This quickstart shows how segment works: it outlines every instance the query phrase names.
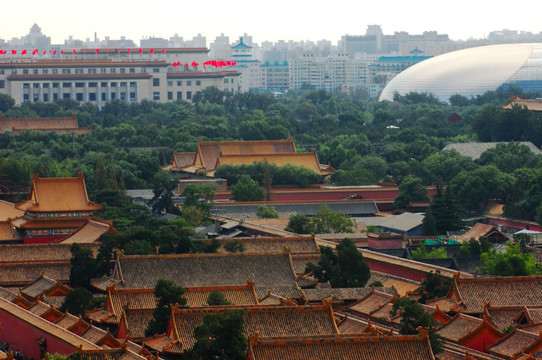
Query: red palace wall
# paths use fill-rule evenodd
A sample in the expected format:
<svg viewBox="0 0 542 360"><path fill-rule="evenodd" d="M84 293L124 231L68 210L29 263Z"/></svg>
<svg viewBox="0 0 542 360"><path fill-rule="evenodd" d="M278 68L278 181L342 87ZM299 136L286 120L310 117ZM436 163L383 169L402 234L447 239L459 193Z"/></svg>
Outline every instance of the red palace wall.
<svg viewBox="0 0 542 360"><path fill-rule="evenodd" d="M50 236L48 237L45 236L41 237L25 237L24 240L24 244L41 244L57 242L66 237L67 236Z"/></svg>
<svg viewBox="0 0 542 360"><path fill-rule="evenodd" d="M0 310L0 341L7 342L12 349L20 351L23 355L32 357L34 359L40 359L40 349L36 340L40 338L46 339L47 343L46 351L50 353L58 353L67 355L73 353L77 348L41 330L36 328L4 310Z"/></svg>
<svg viewBox="0 0 542 360"><path fill-rule="evenodd" d="M469 348L475 350L487 353L489 347L496 343L500 339L496 335L486 330L482 330L482 332L466 342L461 343L461 345Z"/></svg>
<svg viewBox="0 0 542 360"><path fill-rule="evenodd" d="M422 271L419 271L395 265L381 262L377 261L364 257L364 260L369 264L370 270L375 271L381 272L386 274L398 276L408 279L421 282L426 279L426 273Z"/></svg>

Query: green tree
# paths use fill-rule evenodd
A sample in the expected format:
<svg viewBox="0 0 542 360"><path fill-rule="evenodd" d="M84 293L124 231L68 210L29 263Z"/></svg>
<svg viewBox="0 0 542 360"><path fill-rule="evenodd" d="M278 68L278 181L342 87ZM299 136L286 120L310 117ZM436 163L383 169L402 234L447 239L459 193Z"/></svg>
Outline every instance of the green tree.
<svg viewBox="0 0 542 360"><path fill-rule="evenodd" d="M157 300L157 305L154 311L152 320L149 323L145 331L145 336L151 336L155 334L161 334L166 331L170 320L171 310L171 306L177 304L181 307L185 307L187 300L183 296L185 289L180 286L176 285L170 280L160 279L156 284L154 294Z"/></svg>
<svg viewBox="0 0 542 360"><path fill-rule="evenodd" d="M85 311L89 309L89 305L93 297L92 293L84 287L77 287L66 295L65 299L60 309L63 312L67 310L70 314L76 315L80 315L84 316Z"/></svg>
<svg viewBox="0 0 542 360"><path fill-rule="evenodd" d="M452 279L447 277L442 276L439 270L435 272L431 271L426 274L426 279L423 280L421 285L422 295L420 299L420 303L425 303L426 300L443 297L447 295L449 291L452 284Z"/></svg>
<svg viewBox="0 0 542 360"><path fill-rule="evenodd" d="M230 305L232 304L228 301L223 293L217 290L212 290L208 297L207 302L208 306L215 306Z"/></svg>
<svg viewBox="0 0 542 360"><path fill-rule="evenodd" d="M273 206L269 206L261 205L260 207L259 205L256 215L260 218L277 218L279 217L279 213L277 212Z"/></svg>
<svg viewBox="0 0 542 360"><path fill-rule="evenodd" d="M194 330L194 336L196 341L192 349L185 350L182 357L191 360L219 359L222 360L245 360L247 348L248 344L243 332L244 320L244 310L228 310L223 313L212 314L205 314L202 324L197 326Z"/></svg>
<svg viewBox="0 0 542 360"><path fill-rule="evenodd" d="M284 230L298 234L309 234L315 232L315 228L313 224L310 219L306 216L302 214L294 214L290 216L287 226Z"/></svg>
<svg viewBox="0 0 542 360"><path fill-rule="evenodd" d="M188 207L192 206L199 210L205 219L210 218L211 216L211 210L214 205L214 201L215 193L214 188L208 185L203 185L191 184L186 186L182 194L185 198L183 205L183 209L186 205Z"/></svg>
<svg viewBox="0 0 542 360"><path fill-rule="evenodd" d="M483 271L489 275L510 276L522 276L542 274L542 267L538 264L534 255L529 252L522 252L521 243L513 244L509 241L506 246L506 253L499 253L492 249L482 254L481 259L484 264Z"/></svg>
<svg viewBox="0 0 542 360"><path fill-rule="evenodd" d="M429 209L435 219L436 232L435 235L445 234L449 231L455 231L460 230L464 227L463 218L465 213L464 209L448 189L443 192L439 189L437 194L433 198Z"/></svg>
<svg viewBox="0 0 542 360"><path fill-rule="evenodd" d="M479 239L472 238L467 241L463 242L460 247L460 253L464 255L468 255L479 256L483 253L488 252L491 248L491 242L484 237L480 237Z"/></svg>
<svg viewBox="0 0 542 360"><path fill-rule="evenodd" d="M415 201L428 201L429 199L426 188L423 185L421 179L413 176L409 176L404 179L399 186L400 193L394 200L393 208L398 209L405 208L410 202Z"/></svg>
<svg viewBox="0 0 542 360"><path fill-rule="evenodd" d="M71 266L70 275L70 284L75 288L79 287L88 288L90 285L90 280L99 274L99 265L94 257L91 249L87 247L83 247L75 242L70 248L71 256L70 262Z"/></svg>
<svg viewBox="0 0 542 360"><path fill-rule="evenodd" d="M433 236L438 235L437 226L437 221L431 209L432 208L427 208L425 212L425 215L422 224L421 234L424 236Z"/></svg>
<svg viewBox="0 0 542 360"><path fill-rule="evenodd" d="M351 239L345 238L337 247L337 253L336 255L330 247L321 247L321 258L318 264L308 263L305 272L315 276L321 282L329 281L333 287L345 288L356 287L364 287L370 277L370 270L368 265L354 243Z"/></svg>
<svg viewBox="0 0 542 360"><path fill-rule="evenodd" d="M320 206L315 215L311 220L314 225L316 233L353 233L355 224L354 220L349 216L340 212L335 212L330 209L327 205L322 205L324 206Z"/></svg>
<svg viewBox="0 0 542 360"><path fill-rule="evenodd" d="M165 212L180 215L180 211L175 205L173 201L173 191L176 189L178 181L176 178L171 176L169 172L163 171L157 174L154 180L154 185L153 190L154 196L151 202L152 204L152 209L153 213L158 213Z"/></svg>
<svg viewBox="0 0 542 360"><path fill-rule="evenodd" d="M231 253L236 252L244 252L245 248L244 244L241 242L237 240L233 240L235 241L229 241L224 244L224 248L226 251Z"/></svg>
<svg viewBox="0 0 542 360"><path fill-rule="evenodd" d="M395 316L400 313L401 318L400 327L400 334L409 335L418 334L418 328L421 327L428 330L432 349L434 354L442 352L442 342L439 336L434 331L435 323L433 318L430 313L426 312L418 302L405 298L399 298L394 301L391 315Z"/></svg>
<svg viewBox="0 0 542 360"><path fill-rule="evenodd" d="M0 94L0 112L5 113L15 105L15 100L10 96L6 94Z"/></svg>
<svg viewBox="0 0 542 360"><path fill-rule="evenodd" d="M231 186L231 191L233 200L237 202L257 201L261 201L264 199L265 195L264 189L259 186L258 182L254 181L247 175L242 175L236 184Z"/></svg>
<svg viewBox="0 0 542 360"><path fill-rule="evenodd" d="M445 248L443 247L438 248L431 251L432 252L427 252L427 250L425 245L422 241L419 248L415 250L412 251L412 256L411 258L416 260L431 259L440 259L447 258L447 253Z"/></svg>

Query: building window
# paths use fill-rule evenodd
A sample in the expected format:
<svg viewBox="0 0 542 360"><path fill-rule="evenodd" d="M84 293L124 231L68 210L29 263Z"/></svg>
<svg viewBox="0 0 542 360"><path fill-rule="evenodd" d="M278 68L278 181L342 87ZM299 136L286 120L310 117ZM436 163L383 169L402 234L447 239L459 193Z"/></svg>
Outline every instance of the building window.
<svg viewBox="0 0 542 360"><path fill-rule="evenodd" d="M84 70L80 68L76 69L75 70L75 74L83 74Z"/></svg>
<svg viewBox="0 0 542 360"><path fill-rule="evenodd" d="M135 73L135 68L130 68L129 71L131 73Z"/></svg>
<svg viewBox="0 0 542 360"><path fill-rule="evenodd" d="M77 93L76 96L76 100L79 101L83 101L83 94L81 93Z"/></svg>
<svg viewBox="0 0 542 360"><path fill-rule="evenodd" d="M48 96L48 94L46 93L44 94L43 95L43 102L47 102L49 101Z"/></svg>
<svg viewBox="0 0 542 360"><path fill-rule="evenodd" d="M125 68L121 68L120 71L121 74L124 74L126 69Z"/></svg>
<svg viewBox="0 0 542 360"><path fill-rule="evenodd" d="M121 82L120 85L120 87L126 87L127 86L127 82Z"/></svg>
<svg viewBox="0 0 542 360"><path fill-rule="evenodd" d="M100 70L101 74L106 74L107 70L108 69L102 68Z"/></svg>
<svg viewBox="0 0 542 360"><path fill-rule="evenodd" d="M33 97L33 102L38 102L39 100L39 94L34 94Z"/></svg>
<svg viewBox="0 0 542 360"><path fill-rule="evenodd" d="M66 82L61 85L65 88L69 88L71 87L71 83L70 82Z"/></svg>
<svg viewBox="0 0 542 360"><path fill-rule="evenodd" d="M84 83L80 82L76 82L75 85L76 88L80 88L84 87Z"/></svg>
<svg viewBox="0 0 542 360"><path fill-rule="evenodd" d="M173 81L167 81L167 85L169 86L173 86Z"/></svg>
<svg viewBox="0 0 542 360"><path fill-rule="evenodd" d="M160 69L159 71L159 68L153 68L153 73L159 73Z"/></svg>
<svg viewBox="0 0 542 360"><path fill-rule="evenodd" d="M160 100L160 92L153 92L153 100L157 101Z"/></svg>
<svg viewBox="0 0 542 360"><path fill-rule="evenodd" d="M33 88L39 88L39 83L33 83Z"/></svg>
<svg viewBox="0 0 542 360"><path fill-rule="evenodd" d="M125 101L126 99L126 94L127 93L121 92L120 96L120 100Z"/></svg>
<svg viewBox="0 0 542 360"><path fill-rule="evenodd" d="M53 83L52 86L54 88L58 88L59 87L59 83Z"/></svg>
<svg viewBox="0 0 542 360"><path fill-rule="evenodd" d="M28 101L29 99L29 94L24 94L23 97L23 101Z"/></svg>
<svg viewBox="0 0 542 360"><path fill-rule="evenodd" d="M186 96L187 100L191 100L192 94L192 92L191 91L187 91Z"/></svg>
<svg viewBox="0 0 542 360"><path fill-rule="evenodd" d="M24 75L28 74L28 69L23 69L23 74L26 74Z"/></svg>
<svg viewBox="0 0 542 360"><path fill-rule="evenodd" d="M0 74L4 74L4 69L0 69Z"/></svg>
<svg viewBox="0 0 542 360"><path fill-rule="evenodd" d="M224 83L227 84L228 83L228 79L224 79Z"/></svg>
<svg viewBox="0 0 542 360"><path fill-rule="evenodd" d="M105 82L101 82L100 86L101 84L101 87L107 87L107 83Z"/></svg>
<svg viewBox="0 0 542 360"><path fill-rule="evenodd" d="M182 100L182 92L178 91L177 94L177 100Z"/></svg>
<svg viewBox="0 0 542 360"><path fill-rule="evenodd" d="M95 74L97 73L97 69L93 68L89 68L91 69L88 69L88 73L91 74Z"/></svg>
<svg viewBox="0 0 542 360"><path fill-rule="evenodd" d="M136 87L136 82L130 82L129 86L130 84L130 87Z"/></svg>
<svg viewBox="0 0 542 360"><path fill-rule="evenodd" d="M0 80L0 88L5 88L5 81L4 80Z"/></svg>
<svg viewBox="0 0 542 360"><path fill-rule="evenodd" d="M25 89L30 87L30 84L28 83L23 83L23 88L25 88Z"/></svg>
<svg viewBox="0 0 542 360"><path fill-rule="evenodd" d="M90 82L88 85L88 87L93 88L97 87L97 83L95 82Z"/></svg>
<svg viewBox="0 0 542 360"><path fill-rule="evenodd" d="M53 101L56 100L58 100L58 95L59 94L55 93L53 95Z"/></svg>
<svg viewBox="0 0 542 360"><path fill-rule="evenodd" d="M234 83L234 79L232 79L234 78L230 79L230 83L234 84L232 83Z"/></svg>
<svg viewBox="0 0 542 360"><path fill-rule="evenodd" d="M42 87L45 88L49 88L49 83L43 83Z"/></svg>
<svg viewBox="0 0 542 360"><path fill-rule="evenodd" d="M160 79L158 78L153 78L153 86L155 87L160 86Z"/></svg>
<svg viewBox="0 0 542 360"><path fill-rule="evenodd" d="M187 86L191 86L191 81L189 80L187 80L186 83Z"/></svg>
<svg viewBox="0 0 542 360"><path fill-rule="evenodd" d="M196 80L196 86L201 86L201 81L200 80Z"/></svg>
<svg viewBox="0 0 542 360"><path fill-rule="evenodd" d="M111 68L110 71L111 75L112 74L116 73L116 69L115 68Z"/></svg>
<svg viewBox="0 0 542 360"><path fill-rule="evenodd" d="M141 72L140 70L141 73L146 73L146 68L141 68Z"/></svg>
<svg viewBox="0 0 542 360"><path fill-rule="evenodd" d="M101 99L102 101L106 101L106 93L102 93L101 95Z"/></svg>
<svg viewBox="0 0 542 360"><path fill-rule="evenodd" d="M48 74L48 69L43 69L42 72L42 74Z"/></svg>
<svg viewBox="0 0 542 360"><path fill-rule="evenodd" d="M68 93L64 93L63 95L63 99L70 99L70 94Z"/></svg>
<svg viewBox="0 0 542 360"><path fill-rule="evenodd" d="M182 86L182 81L177 81L177 86Z"/></svg>
<svg viewBox="0 0 542 360"><path fill-rule="evenodd" d="M69 69L62 69L62 74L70 74L71 72L71 70Z"/></svg>
<svg viewBox="0 0 542 360"><path fill-rule="evenodd" d="M12 69L11 72L11 74L17 74L17 70L16 69Z"/></svg>
<svg viewBox="0 0 542 360"><path fill-rule="evenodd" d="M136 97L135 92L130 92L130 99L131 101L135 101L136 99Z"/></svg>
<svg viewBox="0 0 542 360"><path fill-rule="evenodd" d="M96 93L92 93L94 92L90 93L89 94L89 101L96 101Z"/></svg>
<svg viewBox="0 0 542 360"><path fill-rule="evenodd" d="M112 82L111 85L111 87L117 87L117 82Z"/></svg>
<svg viewBox="0 0 542 360"><path fill-rule="evenodd" d="M173 91L172 93L171 91L167 93L167 96L168 100L173 100Z"/></svg>
<svg viewBox="0 0 542 360"><path fill-rule="evenodd" d="M58 69L52 69L52 73L54 74L58 74Z"/></svg>

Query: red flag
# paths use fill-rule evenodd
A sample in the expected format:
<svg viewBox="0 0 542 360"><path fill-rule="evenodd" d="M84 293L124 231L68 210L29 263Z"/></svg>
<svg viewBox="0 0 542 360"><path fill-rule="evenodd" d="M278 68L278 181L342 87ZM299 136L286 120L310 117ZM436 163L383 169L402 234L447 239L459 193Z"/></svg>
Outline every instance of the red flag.
<svg viewBox="0 0 542 360"><path fill-rule="evenodd" d="M76 50L74 49L72 51L74 55L76 52Z"/></svg>
<svg viewBox="0 0 542 360"><path fill-rule="evenodd" d="M191 66L196 67L200 65L194 61L193 61L191 65Z"/></svg>
<svg viewBox="0 0 542 360"><path fill-rule="evenodd" d="M44 50L42 55L46 55L46 50Z"/></svg>
<svg viewBox="0 0 542 360"><path fill-rule="evenodd" d="M139 54L143 53L142 52L142 50L140 47L138 50Z"/></svg>
<svg viewBox="0 0 542 360"><path fill-rule="evenodd" d="M54 50L53 53L53 55L56 55L57 54L57 50Z"/></svg>
<svg viewBox="0 0 542 360"><path fill-rule="evenodd" d="M162 53L165 53L165 48L163 48L162 51Z"/></svg>
<svg viewBox="0 0 542 360"><path fill-rule="evenodd" d="M185 69L187 70L189 67L188 63L185 63Z"/></svg>
<svg viewBox="0 0 542 360"><path fill-rule="evenodd" d="M23 50L22 50L21 54L24 55L28 54L27 53L27 50L25 49Z"/></svg>
<svg viewBox="0 0 542 360"><path fill-rule="evenodd" d="M127 49L127 53L130 54L131 53L131 49Z"/></svg>
<svg viewBox="0 0 542 360"><path fill-rule="evenodd" d="M11 51L14 56L17 52L17 50L13 50Z"/></svg>
<svg viewBox="0 0 542 360"><path fill-rule="evenodd" d="M154 54L154 49L150 49L149 52L149 53Z"/></svg>
<svg viewBox="0 0 542 360"><path fill-rule="evenodd" d="M120 55L121 50L119 49L117 49L117 51Z"/></svg>
<svg viewBox="0 0 542 360"><path fill-rule="evenodd" d="M109 53L109 49L106 49L106 53L108 54Z"/></svg>
<svg viewBox="0 0 542 360"><path fill-rule="evenodd" d="M230 61L226 61L226 65L229 66L233 65L232 64L232 62Z"/></svg>
<svg viewBox="0 0 542 360"><path fill-rule="evenodd" d="M173 62L172 66L174 67L178 66L177 63L178 62Z"/></svg>
<svg viewBox="0 0 542 360"><path fill-rule="evenodd" d="M95 49L96 54L100 53L99 52L99 49Z"/></svg>
<svg viewBox="0 0 542 360"><path fill-rule="evenodd" d="M236 66L236 61L233 61L232 64L232 66Z"/></svg>
<svg viewBox="0 0 542 360"><path fill-rule="evenodd" d="M34 49L32 53L34 55L38 53L38 50L36 49Z"/></svg>
<svg viewBox="0 0 542 360"><path fill-rule="evenodd" d="M62 55L64 53L62 49L60 52Z"/></svg>

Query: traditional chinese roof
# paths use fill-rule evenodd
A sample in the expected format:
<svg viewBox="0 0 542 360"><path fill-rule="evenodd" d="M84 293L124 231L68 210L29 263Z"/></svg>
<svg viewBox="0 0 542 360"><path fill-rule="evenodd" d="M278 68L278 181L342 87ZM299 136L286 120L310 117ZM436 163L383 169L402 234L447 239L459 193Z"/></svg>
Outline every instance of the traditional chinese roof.
<svg viewBox="0 0 542 360"><path fill-rule="evenodd" d="M5 299L9 301L13 301L17 296L17 292L13 290L2 287L0 287L0 297Z"/></svg>
<svg viewBox="0 0 542 360"><path fill-rule="evenodd" d="M64 239L59 242L63 244L84 243L93 243L98 241L101 235L108 232L118 234L118 233L112 226L112 222L95 218L89 218L78 230Z"/></svg>
<svg viewBox="0 0 542 360"><path fill-rule="evenodd" d="M446 340L452 341L456 343L465 336L470 333L477 329L483 322L483 320L478 318L467 315L460 313L458 313L438 330L436 333Z"/></svg>
<svg viewBox="0 0 542 360"><path fill-rule="evenodd" d="M525 307L519 306L505 306L497 307L487 304L484 308L484 313L498 328L502 330L508 327L516 324L516 320L524 313Z"/></svg>
<svg viewBox="0 0 542 360"><path fill-rule="evenodd" d="M85 212L90 211L101 210L102 206L89 201L83 176L80 172L77 177L69 178L41 178L37 175L34 176L30 195L30 199L16 205L17 209L34 212L76 212L80 211Z"/></svg>
<svg viewBox="0 0 542 360"><path fill-rule="evenodd" d="M71 258L71 254L70 250L71 244L53 243L49 243L47 244L28 244L6 245L0 245L0 264L12 262L23 262L38 261L42 262L46 261L63 260L68 260ZM91 244L84 244L81 246L90 248L96 257L100 244L98 243L93 243ZM32 281L36 280L39 276L38 274Z"/></svg>
<svg viewBox="0 0 542 360"><path fill-rule="evenodd" d="M18 242L22 242L23 236L21 232L17 231L15 227L13 226L12 221L0 221L0 244L4 243L9 244Z"/></svg>
<svg viewBox="0 0 542 360"><path fill-rule="evenodd" d="M154 294L154 288L150 289L117 289L113 286L109 286L106 299L106 303L103 311L97 310L90 311L86 315L92 320L97 322L114 323L118 324L122 315L122 311L125 309L135 310L140 309L152 309L156 308L157 300ZM231 286L195 288L186 288L183 297L186 298L188 307L198 307L207 306L207 299L213 290L219 291L224 295L225 299L233 305L245 306L258 304L258 300L253 283L249 282L243 286Z"/></svg>
<svg viewBox="0 0 542 360"><path fill-rule="evenodd" d="M7 132L5 131L16 133L23 131L43 131L72 132L76 132L81 133L90 131L90 128L79 129L76 115L75 114L70 117L55 117L57 118L49 117L27 118L6 118L2 115L0 115L0 133Z"/></svg>
<svg viewBox="0 0 542 360"><path fill-rule="evenodd" d="M307 254L291 254L292 261L295 273L298 274L304 274L307 264L310 262L317 264L321 258L321 254L322 253L318 252L317 253Z"/></svg>
<svg viewBox="0 0 542 360"><path fill-rule="evenodd" d="M461 155L467 156L474 160L479 159L484 152L497 146L500 142L471 142L469 143L459 143L449 144L444 147L442 151L449 150L453 150L457 151ZM542 151L535 146L532 142L518 142L519 144L527 146L532 152L536 155L542 154Z"/></svg>
<svg viewBox="0 0 542 360"><path fill-rule="evenodd" d="M98 350L100 347L81 337L61 327L56 325L41 317L19 306L4 299L0 298L0 309L35 328L48 334L74 347L79 347L83 350Z"/></svg>
<svg viewBox="0 0 542 360"><path fill-rule="evenodd" d="M440 297L442 298L431 299L426 301L426 304L432 306L437 307L446 313L451 312L451 310L457 307L458 307L458 302L455 300L451 299L447 297Z"/></svg>
<svg viewBox="0 0 542 360"><path fill-rule="evenodd" d="M70 261L68 260L54 260L52 261L36 261L22 262L0 263L0 286L24 286L30 284L43 274L45 274L49 277L64 282L68 282L71 268Z"/></svg>
<svg viewBox="0 0 542 360"><path fill-rule="evenodd" d="M276 294L293 298L300 297L291 260L289 253L234 253L232 254L200 254L125 256L121 254L117 258L114 274L114 278L120 281L118 288L135 289L154 288L159 279L168 279L179 285L186 287L242 286L249 280L255 283L255 288L259 298L271 291Z"/></svg>
<svg viewBox="0 0 542 360"><path fill-rule="evenodd" d="M55 280L43 274L31 284L25 287L20 290L21 294L31 300L34 300L41 296L53 296L57 295L60 296L64 296L72 290L70 287L62 284L57 280Z"/></svg>
<svg viewBox="0 0 542 360"><path fill-rule="evenodd" d="M504 337L499 341L489 348L489 353L501 356L507 359L513 359L525 352L525 353L529 354L528 349L536 346L542 344L542 335L521 330L516 328L509 334Z"/></svg>
<svg viewBox="0 0 542 360"><path fill-rule="evenodd" d="M20 210L15 207L15 204L2 200L0 200L0 222L5 222L9 220L10 219L12 219L20 217L24 215L24 211Z"/></svg>
<svg viewBox="0 0 542 360"><path fill-rule="evenodd" d="M251 334L259 333L261 337L278 336L310 336L338 334L337 328L330 303L322 306L261 306L239 307L214 307L183 309L173 308L170 329L167 335L178 340L184 348L191 348L195 342L193 335L194 328L201 323L205 314L212 313L220 313L232 309L244 309L244 333L247 337Z"/></svg>
<svg viewBox="0 0 542 360"><path fill-rule="evenodd" d="M126 335L131 339L138 341L145 338L145 331L153 317L154 309L127 309L123 311L120 322L124 321L124 325L126 328ZM120 337L120 333L116 335Z"/></svg>
<svg viewBox="0 0 542 360"><path fill-rule="evenodd" d="M379 310L382 306L391 302L396 298L393 294L390 294L379 291L374 288L372 288L370 292L364 297L354 304L350 305L345 308L345 311L350 311L368 316L375 311Z"/></svg>
<svg viewBox="0 0 542 360"><path fill-rule="evenodd" d="M281 167L287 165L292 165L306 168L317 174L326 175L330 174L334 170L321 167L317 157L316 152L308 152L304 153L287 153L265 154L241 154L229 155L221 154L218 158L215 168L221 165L232 165L236 166L243 165L250 165L256 162L262 162L266 161L271 164Z"/></svg>
<svg viewBox="0 0 542 360"><path fill-rule="evenodd" d="M290 139L284 140L247 141L230 141L208 142L199 140L195 156L194 164L202 167L209 171L214 170L217 166L219 155L226 155L257 154L263 155L266 154L277 154L296 153L293 137L288 138ZM252 160L251 162L247 164L252 164Z"/></svg>
<svg viewBox="0 0 542 360"><path fill-rule="evenodd" d="M457 238L457 240L462 241L467 241L471 239L471 238L478 239L481 237L484 237L491 241L498 242L504 242L509 240L509 237L508 237L498 230L495 226L487 224L480 223L476 223L473 227L464 234Z"/></svg>
<svg viewBox="0 0 542 360"><path fill-rule="evenodd" d="M174 152L172 161L172 165L170 169L170 170L177 171L181 170L183 168L193 165L196 152Z"/></svg>
<svg viewBox="0 0 542 360"><path fill-rule="evenodd" d="M319 248L314 237L305 237L300 236L296 237L272 237L250 238L244 238L222 239L219 240L222 245L218 250L220 252L227 252L224 248L225 244L236 241L242 243L244 247L244 251L249 253L264 252L276 253L285 251L287 249L291 254L319 253Z"/></svg>
<svg viewBox="0 0 542 360"><path fill-rule="evenodd" d="M506 104L500 108L505 109L513 109L511 108L515 105L519 105L521 107L527 107L527 109L531 111L535 111L539 112L542 111L542 101L538 99L524 99L518 98L517 96L513 98Z"/></svg>
<svg viewBox="0 0 542 360"><path fill-rule="evenodd" d="M542 276L511 276L507 277L491 276L464 278L458 274L453 277L453 282L448 297L461 303L464 313L479 314L483 312L484 305L488 302L493 306L497 307L506 306L542 306L542 299L539 294L542 294Z"/></svg>
<svg viewBox="0 0 542 360"><path fill-rule="evenodd" d="M528 307L523 307L522 311L516 319L517 323L526 323L529 325L541 324L542 322L542 308L538 307L534 308Z"/></svg>
<svg viewBox="0 0 542 360"><path fill-rule="evenodd" d="M333 300L331 301L335 302L339 302L360 300L366 298L373 290L370 286L365 288L331 288L309 289L302 289L301 291L305 300L309 302L321 302L325 299ZM393 288L379 288L379 290L387 293L388 294L393 294Z"/></svg>
<svg viewBox="0 0 542 360"><path fill-rule="evenodd" d="M302 337L264 338L257 335L251 336L249 340L248 359L253 360L305 359L322 360L336 359L351 360L358 359L371 360L394 359L425 360L434 359L427 333L417 335L375 336L345 335L319 336Z"/></svg>

